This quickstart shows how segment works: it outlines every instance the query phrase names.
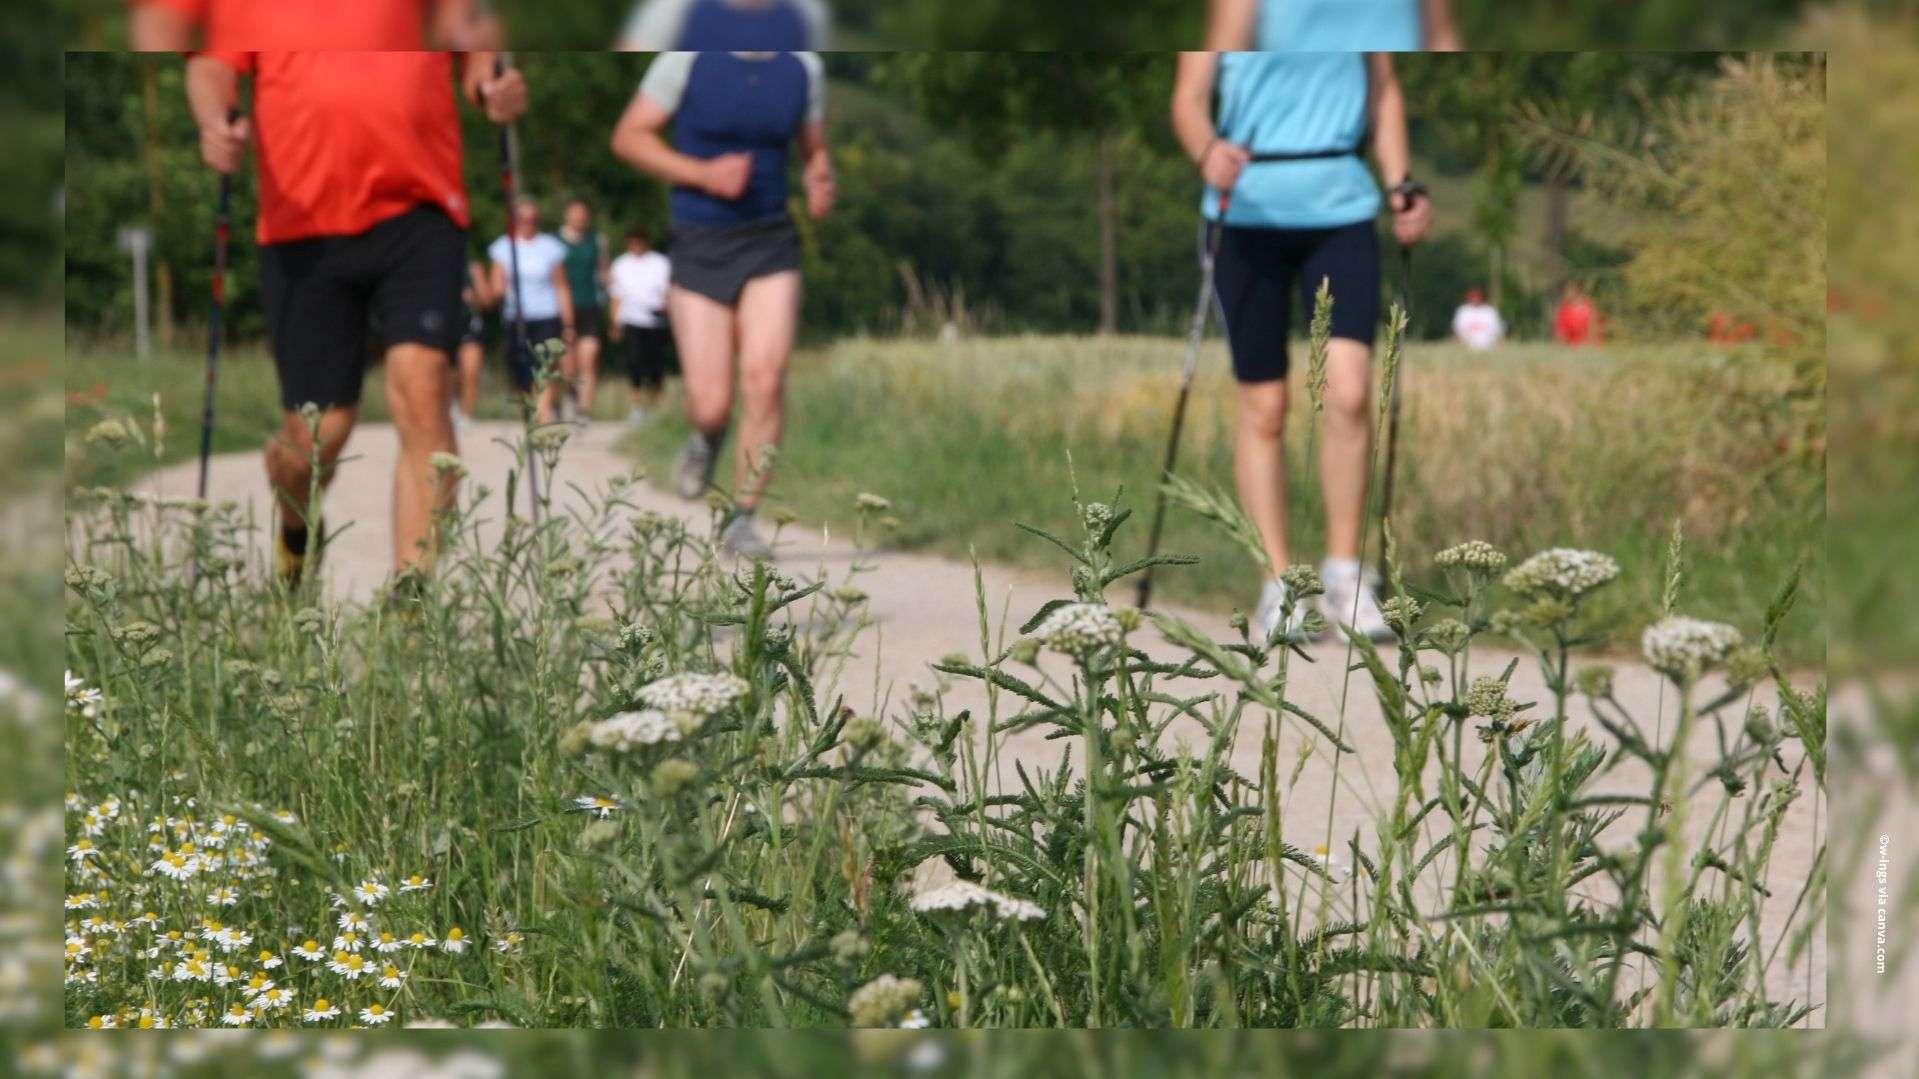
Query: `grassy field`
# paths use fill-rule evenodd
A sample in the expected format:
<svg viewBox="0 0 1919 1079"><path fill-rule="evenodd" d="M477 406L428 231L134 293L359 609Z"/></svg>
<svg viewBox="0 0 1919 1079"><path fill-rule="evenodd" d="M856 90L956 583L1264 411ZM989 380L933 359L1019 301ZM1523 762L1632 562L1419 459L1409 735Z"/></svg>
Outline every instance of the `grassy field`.
<svg viewBox="0 0 1919 1079"><path fill-rule="evenodd" d="M1817 665L1823 654L1824 463L1775 442L1779 387L1755 358L1680 348L1573 352L1524 344L1487 357L1446 345L1414 345L1406 361L1398 539L1414 565L1454 542L1477 537L1516 553L1576 542L1618 557L1633 583L1602 599L1590 612L1601 632L1623 644L1660 613L1661 562L1678 521L1694 576L1683 599L1716 618L1750 624L1799 559L1807 559L1805 605L1784 628L1783 651L1796 664ZM893 500L899 546L1040 566L1053 566L1056 554L1010 522L1063 529L1074 482L1087 498L1106 498L1123 485L1131 505L1148 508L1168 426L1180 345L1160 339L1013 338L944 344L852 340L798 358L790 382L789 427L772 498L810 520L849 524L854 493L868 490ZM1174 509L1162 549L1199 555L1206 571L1167 575L1165 596L1215 608L1250 604L1258 578L1232 542L1200 519ZM1231 491L1231 387L1221 346L1209 347L1188 416L1181 473ZM1296 549L1315 559L1321 542L1316 477L1307 457L1309 410L1298 384L1290 444ZM677 418L648 430L636 442L641 462L663 475L686 432Z"/></svg>

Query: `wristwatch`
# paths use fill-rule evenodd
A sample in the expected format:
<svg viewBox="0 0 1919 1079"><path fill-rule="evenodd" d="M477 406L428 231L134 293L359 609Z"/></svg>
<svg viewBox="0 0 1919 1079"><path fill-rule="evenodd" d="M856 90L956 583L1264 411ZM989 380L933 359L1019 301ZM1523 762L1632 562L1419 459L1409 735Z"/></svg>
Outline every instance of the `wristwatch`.
<svg viewBox="0 0 1919 1079"><path fill-rule="evenodd" d="M1390 194L1406 197L1408 207L1416 198L1430 198L1426 185L1409 176L1388 190Z"/></svg>

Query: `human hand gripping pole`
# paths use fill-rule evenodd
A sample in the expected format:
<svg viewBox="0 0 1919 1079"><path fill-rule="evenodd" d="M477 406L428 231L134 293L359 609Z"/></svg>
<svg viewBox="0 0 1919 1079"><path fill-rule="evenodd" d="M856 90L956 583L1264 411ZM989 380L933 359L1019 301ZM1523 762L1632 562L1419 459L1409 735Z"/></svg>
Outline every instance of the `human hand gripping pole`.
<svg viewBox="0 0 1919 1079"><path fill-rule="evenodd" d="M1176 397L1172 424L1160 474L1160 484L1148 537L1147 558L1152 559L1158 552L1168 501L1165 485L1173 473L1187 405L1210 312L1215 301L1213 295L1215 264L1231 200L1231 189L1219 192L1216 217L1209 225L1202 270L1202 283L1191 323ZM1153 567L1150 562L1141 572L1137 585L1136 604L1142 611L1150 605Z"/></svg>
<svg viewBox="0 0 1919 1079"><path fill-rule="evenodd" d="M225 281L228 259L232 173L220 173L218 183L218 198L215 225L207 354L205 367L197 496L204 503L208 496L219 355L222 342ZM230 126L242 117L239 107L231 107L226 115Z"/></svg>
<svg viewBox="0 0 1919 1079"><path fill-rule="evenodd" d="M518 190L514 132L511 123L501 123L498 141L505 212L510 281L514 300L508 349L510 382L513 351L517 349L531 361L532 353L526 332L518 249L514 220ZM529 441L525 449L525 462L532 521L537 524L541 515L540 483L538 458ZM506 73L507 57L502 53L494 59L494 74L496 79ZM530 398L523 394L520 401L522 423L524 428L532 410Z"/></svg>

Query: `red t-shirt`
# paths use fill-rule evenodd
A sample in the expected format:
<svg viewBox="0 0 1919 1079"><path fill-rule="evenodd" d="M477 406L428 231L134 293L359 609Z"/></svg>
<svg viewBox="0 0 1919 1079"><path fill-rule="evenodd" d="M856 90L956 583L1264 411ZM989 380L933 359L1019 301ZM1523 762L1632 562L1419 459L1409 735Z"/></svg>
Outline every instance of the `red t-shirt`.
<svg viewBox="0 0 1919 1079"><path fill-rule="evenodd" d="M1593 323L1596 309L1589 301L1566 301L1558 307L1555 317L1555 335L1561 343L1576 345L1591 343L1596 340Z"/></svg>
<svg viewBox="0 0 1919 1079"><path fill-rule="evenodd" d="M361 49L416 50L426 48L423 26L431 0L131 0L132 6L156 5L176 12L202 30L205 47L211 50Z"/></svg>
<svg viewBox="0 0 1919 1079"><path fill-rule="evenodd" d="M210 53L254 80L254 127L259 185L258 242L265 244L318 236L353 235L422 204L438 206L462 229L470 222L462 177L461 132L452 82L454 55L435 52L300 52Z"/></svg>

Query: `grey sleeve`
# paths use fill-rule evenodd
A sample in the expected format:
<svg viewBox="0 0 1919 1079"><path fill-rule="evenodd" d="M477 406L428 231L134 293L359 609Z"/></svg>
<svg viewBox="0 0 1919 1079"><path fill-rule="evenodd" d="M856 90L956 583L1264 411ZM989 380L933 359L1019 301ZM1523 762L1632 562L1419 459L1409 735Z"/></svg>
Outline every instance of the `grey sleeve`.
<svg viewBox="0 0 1919 1079"><path fill-rule="evenodd" d="M669 113L676 112L689 80L691 67L698 54L691 52L665 52L656 57L645 73L639 91Z"/></svg>
<svg viewBox="0 0 1919 1079"><path fill-rule="evenodd" d="M806 70L808 81L808 92L806 118L807 122L824 122L826 102L826 78L821 57L815 52L807 51L796 54Z"/></svg>
<svg viewBox="0 0 1919 1079"><path fill-rule="evenodd" d="M634 10L621 32L617 47L624 50L656 52L670 50L677 43L693 0L644 0Z"/></svg>
<svg viewBox="0 0 1919 1079"><path fill-rule="evenodd" d="M832 21L830 7L822 0L797 0L802 17L806 24L808 45L811 50L826 50L831 48Z"/></svg>

